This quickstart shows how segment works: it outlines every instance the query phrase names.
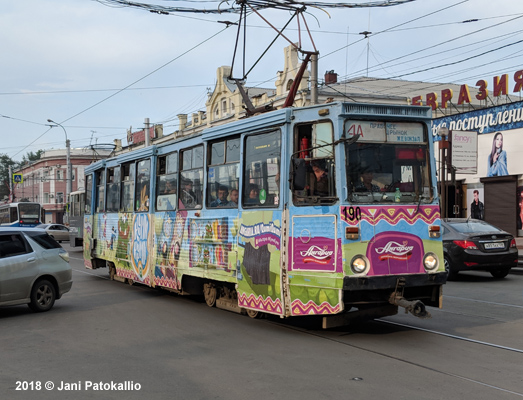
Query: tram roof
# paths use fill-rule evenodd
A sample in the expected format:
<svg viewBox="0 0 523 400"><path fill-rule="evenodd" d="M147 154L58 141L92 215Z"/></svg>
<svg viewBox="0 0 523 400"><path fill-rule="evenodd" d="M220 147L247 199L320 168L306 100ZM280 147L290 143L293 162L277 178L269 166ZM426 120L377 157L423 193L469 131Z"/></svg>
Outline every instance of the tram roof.
<svg viewBox="0 0 523 400"><path fill-rule="evenodd" d="M328 114L344 117L367 117L386 116L393 119L399 119L413 117L430 120L432 116L431 107L390 104L335 102L313 105L304 107L280 109L238 120L225 124L205 129L199 134L185 136L175 140L175 142L189 141L193 139L206 141L226 136L249 132L285 124L290 122L296 114L301 114L299 118L317 119L319 114L314 110L327 109L332 110L337 108L337 112L329 112ZM116 165L157 154L159 148L172 144L174 142L168 142L158 145L153 145L122 154L113 158L100 160L88 166L84 172L90 173L107 165Z"/></svg>

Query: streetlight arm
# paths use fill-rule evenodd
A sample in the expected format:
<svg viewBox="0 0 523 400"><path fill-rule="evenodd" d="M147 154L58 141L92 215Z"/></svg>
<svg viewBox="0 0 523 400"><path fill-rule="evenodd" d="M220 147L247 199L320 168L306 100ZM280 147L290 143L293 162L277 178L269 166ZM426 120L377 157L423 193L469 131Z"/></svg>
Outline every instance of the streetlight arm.
<svg viewBox="0 0 523 400"><path fill-rule="evenodd" d="M66 143L68 141L67 134L66 130L65 129L61 124L54 121L50 119L47 119L47 122L54 124L56 124L54 126L60 126L63 130L65 134L66 139ZM50 126L52 129L53 125Z"/></svg>

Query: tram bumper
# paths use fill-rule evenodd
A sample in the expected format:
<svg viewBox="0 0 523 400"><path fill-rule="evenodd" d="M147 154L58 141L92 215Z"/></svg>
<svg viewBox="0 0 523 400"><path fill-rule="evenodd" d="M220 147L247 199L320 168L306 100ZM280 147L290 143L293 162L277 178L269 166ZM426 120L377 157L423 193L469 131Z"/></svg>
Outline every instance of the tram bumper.
<svg viewBox="0 0 523 400"><path fill-rule="evenodd" d="M367 305L388 304L392 304L400 306L405 305L416 312L422 314L419 305L407 303L405 302L419 301L426 305L441 308L442 292L442 286L447 280L447 272L440 272L432 274L409 274L401 275L344 277L343 288L344 303L349 306L361 307Z"/></svg>

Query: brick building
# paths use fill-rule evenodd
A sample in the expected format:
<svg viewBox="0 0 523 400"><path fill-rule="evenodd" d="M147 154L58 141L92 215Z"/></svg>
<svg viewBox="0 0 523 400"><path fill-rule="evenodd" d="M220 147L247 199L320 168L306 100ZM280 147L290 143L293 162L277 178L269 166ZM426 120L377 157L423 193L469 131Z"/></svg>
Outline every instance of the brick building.
<svg viewBox="0 0 523 400"><path fill-rule="evenodd" d="M45 223L66 223L64 210L67 204L66 194L67 180L66 149L58 149L54 150L45 150L40 159L24 165L21 169L14 171L23 175L23 183L14 185L14 201L28 200L41 203L45 211ZM72 191L83 189L85 185L84 171L86 166L101 158L106 158L111 154L111 150L104 150L78 149L71 148L70 153L70 160L72 167Z"/></svg>

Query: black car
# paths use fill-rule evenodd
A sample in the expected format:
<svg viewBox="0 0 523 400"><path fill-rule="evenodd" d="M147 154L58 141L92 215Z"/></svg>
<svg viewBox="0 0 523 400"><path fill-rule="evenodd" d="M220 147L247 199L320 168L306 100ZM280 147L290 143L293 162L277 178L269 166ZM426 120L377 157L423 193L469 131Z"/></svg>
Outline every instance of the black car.
<svg viewBox="0 0 523 400"><path fill-rule="evenodd" d="M488 271L495 278L505 278L512 267L518 266L518 252L515 239L511 234L481 220L471 219L446 219L442 221L442 234L444 250L444 262L449 275L448 279L454 279L459 271L468 271L477 270Z"/></svg>

